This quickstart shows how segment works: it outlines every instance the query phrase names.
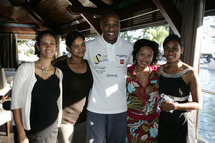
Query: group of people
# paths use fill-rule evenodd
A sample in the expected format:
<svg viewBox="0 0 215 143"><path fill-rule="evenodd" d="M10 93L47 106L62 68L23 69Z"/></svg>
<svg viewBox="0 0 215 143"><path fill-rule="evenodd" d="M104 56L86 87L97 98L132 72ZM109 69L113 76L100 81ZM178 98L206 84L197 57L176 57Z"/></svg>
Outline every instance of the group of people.
<svg viewBox="0 0 215 143"><path fill-rule="evenodd" d="M137 40L133 45L119 36L120 26L120 18L115 12L109 12L102 17L101 22L102 35L90 41L85 42L85 36L75 30L67 34L66 39L67 50L71 53L71 56L63 56L53 61L57 47L55 36L51 31L42 31L37 35L35 47L35 52L39 58L37 61L30 63L23 63L18 67L13 83L11 109L14 117L14 143L105 143L179 143L195 143L194 119L191 111L201 108L201 94L197 75L193 68L180 60L180 55L183 54L184 48L180 37L174 34L168 36L163 43L164 53L166 60L166 64L157 67L157 59L159 52L158 48L159 46L156 42L144 39Z"/></svg>

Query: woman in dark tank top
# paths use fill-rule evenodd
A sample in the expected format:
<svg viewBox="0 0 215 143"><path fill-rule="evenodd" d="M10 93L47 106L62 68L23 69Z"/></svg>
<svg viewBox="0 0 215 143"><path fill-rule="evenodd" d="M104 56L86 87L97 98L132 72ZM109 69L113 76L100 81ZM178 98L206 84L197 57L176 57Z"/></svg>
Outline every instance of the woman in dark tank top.
<svg viewBox="0 0 215 143"><path fill-rule="evenodd" d="M159 125L159 130L158 134L160 139L158 139L159 143L196 143L195 130L195 123L192 110L196 110L200 109L202 105L201 90L199 83L197 74L192 67L188 65L180 60L180 56L183 52L184 48L182 44L181 38L174 34L167 36L163 44L164 53L167 63L163 65L157 70L158 72L160 83L159 91L161 95L160 104L161 112L160 116Z"/></svg>
<svg viewBox="0 0 215 143"><path fill-rule="evenodd" d="M63 112L62 123L59 129L58 142L63 143L86 143L86 111L88 96L93 83L93 79L90 68L87 61L83 59L86 49L84 41L85 37L80 33L76 31L73 31L67 34L66 39L67 50L71 53L71 57L64 56L52 62L54 65L62 70L64 76L63 77Z"/></svg>

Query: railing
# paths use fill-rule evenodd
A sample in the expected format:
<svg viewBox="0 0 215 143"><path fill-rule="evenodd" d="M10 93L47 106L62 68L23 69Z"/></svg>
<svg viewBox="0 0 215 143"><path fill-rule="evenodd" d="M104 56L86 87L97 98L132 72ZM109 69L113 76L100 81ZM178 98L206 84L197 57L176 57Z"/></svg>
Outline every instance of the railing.
<svg viewBox="0 0 215 143"><path fill-rule="evenodd" d="M203 89L201 89L202 92L210 94L215 95L215 92L209 90ZM209 142L205 140L200 137L198 137L198 143L207 143ZM197 126L198 128L199 119L198 117L197 120ZM199 110L197 114L198 114L197 116L199 117L199 116ZM197 129L197 131L198 131L198 130Z"/></svg>
<svg viewBox="0 0 215 143"><path fill-rule="evenodd" d="M203 89L202 88L202 92L203 92L215 95L215 92Z"/></svg>

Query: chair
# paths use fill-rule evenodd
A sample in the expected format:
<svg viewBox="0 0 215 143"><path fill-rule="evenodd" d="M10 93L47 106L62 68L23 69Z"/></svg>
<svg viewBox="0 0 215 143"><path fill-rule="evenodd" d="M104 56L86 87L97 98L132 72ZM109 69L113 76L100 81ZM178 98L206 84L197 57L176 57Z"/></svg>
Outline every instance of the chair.
<svg viewBox="0 0 215 143"><path fill-rule="evenodd" d="M6 135L9 136L10 132L10 122L12 118L12 114L11 111L7 111L3 109L3 103L6 99L7 98L9 97L8 93L10 93L10 89L11 91L9 84L7 83L5 75L4 70L2 67L0 70L0 98L1 96L0 100L1 98L0 103L0 126L3 125L5 125L6 131Z"/></svg>

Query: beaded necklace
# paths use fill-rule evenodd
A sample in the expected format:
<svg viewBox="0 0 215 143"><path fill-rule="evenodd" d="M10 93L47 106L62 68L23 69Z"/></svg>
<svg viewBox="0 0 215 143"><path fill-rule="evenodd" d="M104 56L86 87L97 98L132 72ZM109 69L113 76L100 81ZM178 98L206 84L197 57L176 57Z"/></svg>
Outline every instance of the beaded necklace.
<svg viewBox="0 0 215 143"><path fill-rule="evenodd" d="M42 70L42 74L47 75L48 74L48 70L52 69L51 68L51 64L49 68L46 68L42 66L39 62L38 60L37 63Z"/></svg>

